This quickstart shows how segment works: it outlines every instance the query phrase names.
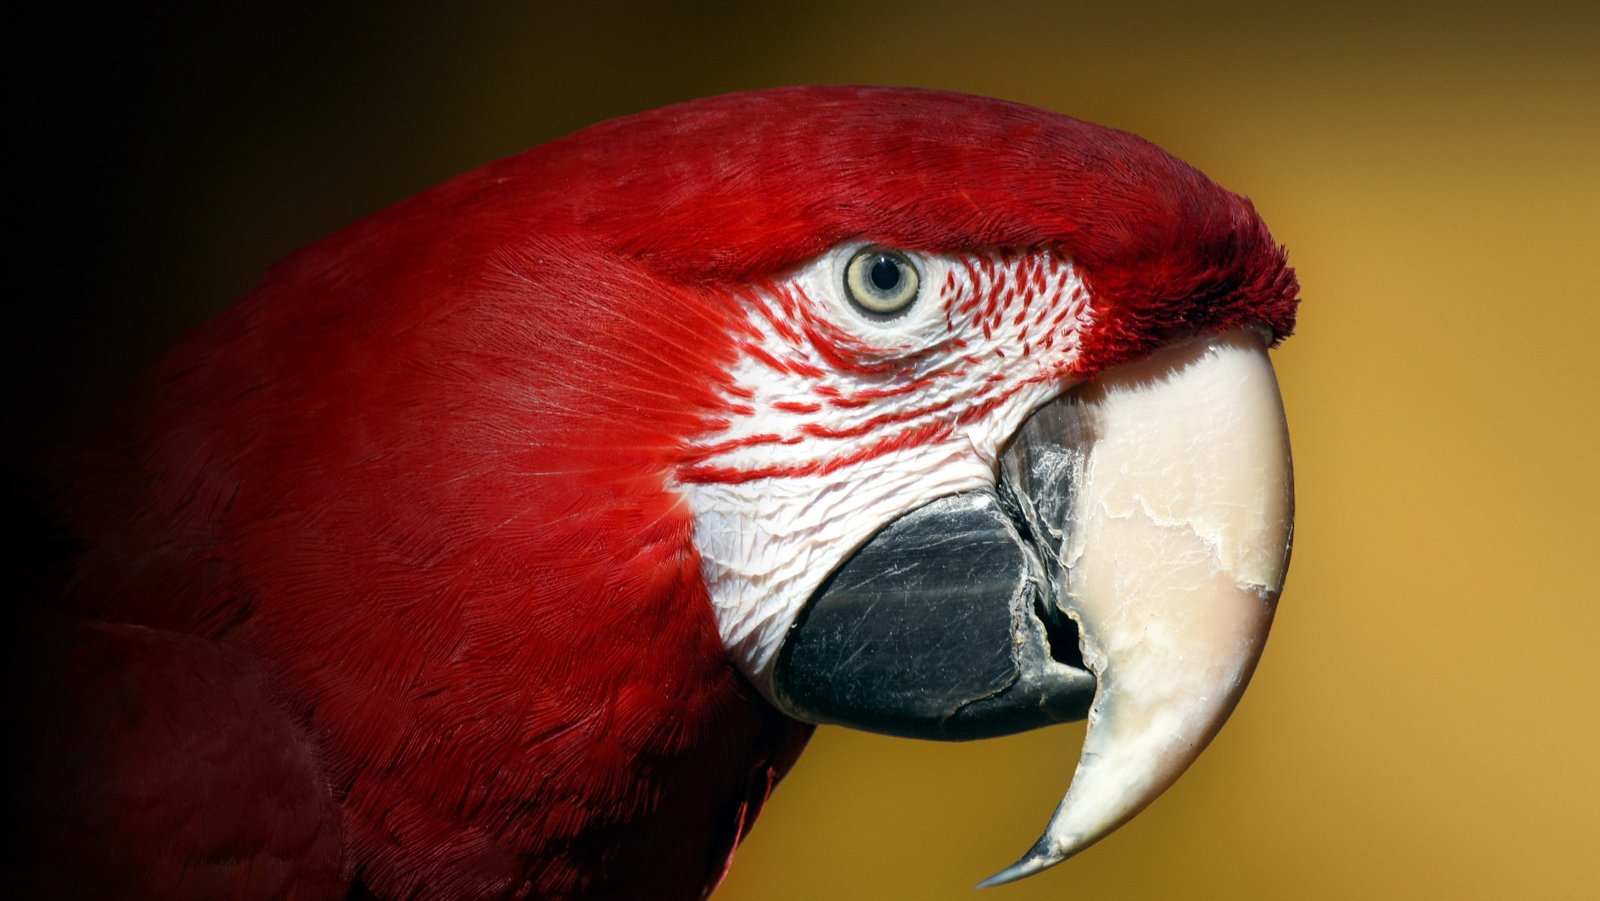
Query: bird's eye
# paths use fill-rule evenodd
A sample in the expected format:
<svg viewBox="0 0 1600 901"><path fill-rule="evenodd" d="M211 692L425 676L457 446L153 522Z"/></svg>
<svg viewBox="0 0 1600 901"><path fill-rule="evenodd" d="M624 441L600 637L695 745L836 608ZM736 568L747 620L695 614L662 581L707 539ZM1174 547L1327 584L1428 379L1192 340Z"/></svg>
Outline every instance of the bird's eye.
<svg viewBox="0 0 1600 901"><path fill-rule="evenodd" d="M847 263L844 276L845 291L852 304L870 316L882 319L898 316L910 307L918 297L920 285L920 275L916 267L908 257L896 251L877 248L867 248L856 253Z"/></svg>

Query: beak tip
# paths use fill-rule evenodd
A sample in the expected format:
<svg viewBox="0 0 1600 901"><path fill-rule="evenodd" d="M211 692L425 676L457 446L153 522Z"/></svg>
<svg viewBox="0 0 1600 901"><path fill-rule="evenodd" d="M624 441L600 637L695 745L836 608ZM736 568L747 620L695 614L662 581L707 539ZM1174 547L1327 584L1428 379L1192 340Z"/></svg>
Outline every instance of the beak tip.
<svg viewBox="0 0 1600 901"><path fill-rule="evenodd" d="M1047 835L1041 837L1023 857L1011 865L978 883L975 887L980 889L991 888L1015 882L1036 874L1061 862L1071 855L1072 851L1064 851L1054 847Z"/></svg>

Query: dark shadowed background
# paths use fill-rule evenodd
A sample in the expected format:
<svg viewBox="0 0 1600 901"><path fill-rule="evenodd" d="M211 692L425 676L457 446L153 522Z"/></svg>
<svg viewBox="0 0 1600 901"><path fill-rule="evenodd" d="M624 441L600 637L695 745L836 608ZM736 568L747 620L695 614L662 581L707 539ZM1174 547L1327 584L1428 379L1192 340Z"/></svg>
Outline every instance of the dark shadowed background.
<svg viewBox="0 0 1600 901"><path fill-rule="evenodd" d="M14 436L7 454L23 457L100 417L175 337L242 294L265 267L298 246L446 177L600 120L679 100L761 86L819 81L925 85L1006 97L1140 133L1254 200L1298 268L1305 298L1299 334L1276 354L1295 442L1300 515L1294 563L1276 629L1254 683L1228 727L1185 779L1129 826L1075 860L1019 885L975 895L971 883L1010 862L1036 837L1070 778L1082 727L949 747L822 729L742 850L718 899L911 898L1594 898L1600 851L1600 399L1600 16L1566 5L1449 6L1397 12L1386 4L1162 6L1050 3L683 3L598 3L305 12L160 11L11 23L10 140L29 160L13 167Z"/></svg>

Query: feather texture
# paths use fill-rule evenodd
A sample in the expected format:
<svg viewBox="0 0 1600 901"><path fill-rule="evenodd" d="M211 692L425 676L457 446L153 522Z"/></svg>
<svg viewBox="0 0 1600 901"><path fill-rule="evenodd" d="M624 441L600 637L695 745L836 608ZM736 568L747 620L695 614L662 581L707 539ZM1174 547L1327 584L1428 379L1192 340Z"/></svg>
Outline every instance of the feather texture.
<svg viewBox="0 0 1600 901"><path fill-rule="evenodd" d="M1262 322L1280 338L1293 329L1294 275L1247 203L1139 138L1014 104L935 92L843 87L787 89L716 98L609 122L467 174L361 221L278 264L248 298L187 338L157 371L149 398L79 470L67 514L85 547L61 602L80 622L61 642L103 663L70 676L82 697L129 692L139 699L125 719L97 703L39 713L62 735L115 734L55 777L100 798L108 860L149 865L126 894L162 898L202 877L244 896L328 897L351 891L386 897L698 897L719 879L734 845L809 733L765 704L729 661L716 628L688 507L674 486L728 421L751 293L847 239L940 253L1051 248L1081 270L1099 314L1077 360L1079 378L1179 334ZM153 786L206 832L171 832L124 810L131 785ZM212 737L203 752L146 739L154 728ZM287 827L253 831L269 798ZM233 781L200 778L223 760Z"/></svg>

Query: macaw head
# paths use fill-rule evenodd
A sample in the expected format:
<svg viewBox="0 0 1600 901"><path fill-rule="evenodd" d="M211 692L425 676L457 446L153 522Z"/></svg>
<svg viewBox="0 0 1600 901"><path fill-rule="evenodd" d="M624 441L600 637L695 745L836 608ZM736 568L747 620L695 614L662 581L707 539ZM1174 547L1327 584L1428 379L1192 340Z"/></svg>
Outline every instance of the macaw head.
<svg viewBox="0 0 1600 901"><path fill-rule="evenodd" d="M574 142L574 218L601 209L617 253L722 298L700 329L720 335L697 428L682 437L667 480L693 510L695 543L726 651L769 701L799 719L930 738L977 738L1088 716L1088 738L1070 790L1038 844L1000 882L1058 862L1128 819L1180 775L1231 712L1260 653L1287 563L1293 506L1283 412L1265 351L1292 331L1298 288L1292 271L1250 203L1137 137L1011 103L921 91L822 87L719 98L596 127ZM625 169L586 150L621 143L638 150ZM651 359L661 369L678 365L669 341Z"/></svg>
<svg viewBox="0 0 1600 901"><path fill-rule="evenodd" d="M629 787L632 756L685 754L726 725L704 708L715 684L754 704L729 663L772 705L796 719L937 739L985 737L1088 716L1087 741L1070 788L1040 841L1001 881L1055 864L1130 818L1184 771L1233 708L1261 651L1288 560L1292 500L1284 417L1266 351L1293 330L1297 280L1251 204L1138 137L1012 103L931 91L821 86L730 95L615 120L471 172L371 217L279 264L256 293L190 339L166 364L161 398L146 415L137 484L155 487L98 519L96 548L76 577L109 619L224 636L272 663L348 792L344 815L387 842L399 787L517 849L537 849L539 828L574 836L588 820L537 801L605 791L583 816L634 817L652 795ZM532 825L494 819L499 806L459 800L490 791L525 792L505 808L555 810Z"/></svg>

